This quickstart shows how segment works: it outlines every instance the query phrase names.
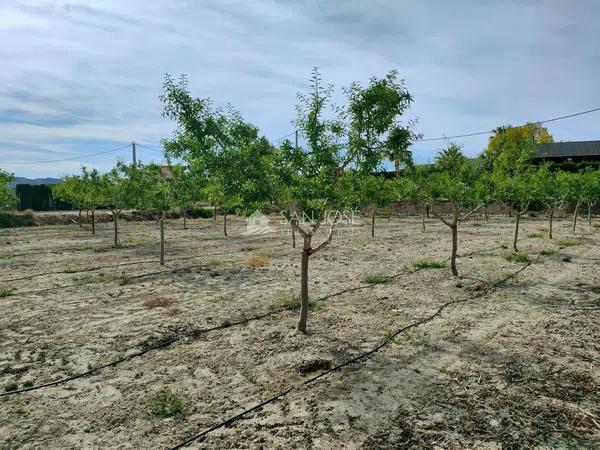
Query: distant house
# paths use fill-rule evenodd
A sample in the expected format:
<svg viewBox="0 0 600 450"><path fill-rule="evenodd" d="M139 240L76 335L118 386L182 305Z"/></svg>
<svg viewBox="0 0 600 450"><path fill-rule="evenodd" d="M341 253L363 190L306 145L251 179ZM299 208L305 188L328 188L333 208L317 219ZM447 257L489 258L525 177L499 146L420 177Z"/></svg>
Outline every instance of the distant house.
<svg viewBox="0 0 600 450"><path fill-rule="evenodd" d="M554 162L558 163L569 162L600 162L600 141L594 141L559 142L539 144L533 159L535 163L548 162Z"/></svg>

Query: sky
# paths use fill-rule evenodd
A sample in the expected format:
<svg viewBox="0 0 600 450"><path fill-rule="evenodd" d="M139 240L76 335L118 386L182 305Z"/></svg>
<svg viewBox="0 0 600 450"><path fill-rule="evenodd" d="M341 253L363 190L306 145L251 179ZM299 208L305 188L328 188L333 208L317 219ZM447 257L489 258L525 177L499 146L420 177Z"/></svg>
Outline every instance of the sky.
<svg viewBox="0 0 600 450"><path fill-rule="evenodd" d="M171 136L175 125L161 116L160 96L165 73L187 74L192 95L212 98L216 105L231 104L273 141L294 131L296 94L307 90L311 69L318 65L325 81L340 88L354 81L366 83L371 76L381 76L396 68L415 101L405 119L419 119L415 129L427 138L490 130L498 126L552 118L600 106L600 2L592 0L496 1L303 0L183 1L142 0L114 1L1 1L0 12L0 167L23 177L59 176L78 171L82 164L107 171L118 159L131 160L130 141L139 142L138 157L144 162L161 161L160 140ZM600 112L548 124L555 140L600 140ZM412 148L416 162L429 162L448 141L416 142ZM487 136L457 139L467 155L476 155L486 146ZM118 151L87 157L82 155L123 148ZM68 161L44 163L38 162L72 158Z"/></svg>

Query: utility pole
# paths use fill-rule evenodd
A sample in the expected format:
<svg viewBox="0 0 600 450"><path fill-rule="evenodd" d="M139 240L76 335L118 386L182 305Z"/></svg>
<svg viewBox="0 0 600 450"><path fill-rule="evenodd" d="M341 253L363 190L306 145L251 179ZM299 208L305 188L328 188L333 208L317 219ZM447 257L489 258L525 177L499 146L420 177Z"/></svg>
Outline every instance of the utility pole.
<svg viewBox="0 0 600 450"><path fill-rule="evenodd" d="M137 166L136 155L136 144L133 140L132 142L132 158L134 167L136 164Z"/></svg>

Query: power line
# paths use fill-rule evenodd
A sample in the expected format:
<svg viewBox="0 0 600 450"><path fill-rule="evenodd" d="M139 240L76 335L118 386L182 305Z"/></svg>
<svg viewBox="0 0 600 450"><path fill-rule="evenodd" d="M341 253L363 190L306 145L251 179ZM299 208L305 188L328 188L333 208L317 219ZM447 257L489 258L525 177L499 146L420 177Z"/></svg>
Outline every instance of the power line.
<svg viewBox="0 0 600 450"><path fill-rule="evenodd" d="M444 136L433 138L425 138L416 140L422 142L427 141L432 141L452 139L459 138L490 134L494 133L494 130L488 130L490 131L485 131L470 133L463 134L451 136ZM542 124L556 121L574 117L579 116L590 113L600 111L600 107L592 109L571 114L553 118L534 122L529 122L531 123ZM523 124L512 128L520 128L525 126L528 124Z"/></svg>
<svg viewBox="0 0 600 450"><path fill-rule="evenodd" d="M489 130L487 131L483 131L468 133L460 134L449 136L442 136L431 138L421 138L416 140L415 142L435 141L468 137L491 134L495 132L494 130ZM543 124L556 121L583 115L588 114L594 112L600 111L600 107L591 109L567 115L557 117L553 118L529 123ZM293 135L298 130L296 130L280 138L271 142L275 143ZM526 123L521 125L515 126L512 128L521 128L528 125Z"/></svg>
<svg viewBox="0 0 600 450"><path fill-rule="evenodd" d="M35 161L8 162L2 162L1 165L19 165L36 164L53 163L66 161L77 160L83 158L105 154L106 154L122 150L130 147L130 143L126 145L118 148L100 152L80 155L73 157L53 160Z"/></svg>

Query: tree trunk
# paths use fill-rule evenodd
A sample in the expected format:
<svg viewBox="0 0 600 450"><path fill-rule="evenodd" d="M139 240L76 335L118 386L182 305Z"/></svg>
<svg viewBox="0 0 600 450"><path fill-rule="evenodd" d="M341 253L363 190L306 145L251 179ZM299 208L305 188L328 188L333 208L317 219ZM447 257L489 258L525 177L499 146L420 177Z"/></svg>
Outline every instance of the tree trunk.
<svg viewBox="0 0 600 450"><path fill-rule="evenodd" d="M187 230L187 215L186 208L184 208L182 209L183 223L183 229L186 230Z"/></svg>
<svg viewBox="0 0 600 450"><path fill-rule="evenodd" d="M429 218L430 218L430 207L429 203L426 203L426 217Z"/></svg>
<svg viewBox="0 0 600 450"><path fill-rule="evenodd" d="M160 220L160 266L164 266L165 241L164 234L164 233L165 210L161 211Z"/></svg>
<svg viewBox="0 0 600 450"><path fill-rule="evenodd" d="M375 235L375 220L376 208L373 208L372 210L371 233L371 237L374 237Z"/></svg>
<svg viewBox="0 0 600 450"><path fill-rule="evenodd" d="M488 214L487 205L484 205L484 215L486 223L488 222L489 218Z"/></svg>
<svg viewBox="0 0 600 450"><path fill-rule="evenodd" d="M216 222L217 220L217 206L215 202L214 206L213 217L213 221Z"/></svg>
<svg viewBox="0 0 600 450"><path fill-rule="evenodd" d="M92 234L95 234L95 211L96 210L92 209L91 214L92 232Z"/></svg>
<svg viewBox="0 0 600 450"><path fill-rule="evenodd" d="M292 247L295 248L296 248L296 242L295 229L292 225L291 234L292 232Z"/></svg>
<svg viewBox="0 0 600 450"><path fill-rule="evenodd" d="M424 232L426 228L425 225L425 220L426 214L425 209L422 213L422 229Z"/></svg>
<svg viewBox="0 0 600 450"><path fill-rule="evenodd" d="M513 248L515 252L518 252L518 248L517 246L519 230L521 213L520 211L516 211L516 217L515 228L513 244Z"/></svg>
<svg viewBox="0 0 600 450"><path fill-rule="evenodd" d="M227 212L225 212L223 216L224 216L223 229L224 236L226 237L228 236L227 231Z"/></svg>
<svg viewBox="0 0 600 450"><path fill-rule="evenodd" d="M119 247L118 232L118 213L115 211L113 211L114 234L114 247Z"/></svg>
<svg viewBox="0 0 600 450"><path fill-rule="evenodd" d="M453 276L458 276L458 273L456 263L457 252L458 238L457 240L458 225L457 221L454 221L451 226L452 237L452 241L451 264L451 270Z"/></svg>
<svg viewBox="0 0 600 450"><path fill-rule="evenodd" d="M550 212L549 225L549 236L548 234L549 239L553 239L553 222L554 212L554 208L552 208Z"/></svg>
<svg viewBox="0 0 600 450"><path fill-rule="evenodd" d="M573 219L572 231L575 231L576 229L577 222L580 203L581 202L577 201L574 212Z"/></svg>
<svg viewBox="0 0 600 450"><path fill-rule="evenodd" d="M310 240L305 239L301 258L301 269L300 280L301 284L300 289L300 315L297 330L305 334L307 330L307 322L309 305L308 286L308 273L310 250Z"/></svg>
<svg viewBox="0 0 600 450"><path fill-rule="evenodd" d="M400 170L400 162L401 161L397 160L395 162L394 160L395 168L395 172L396 178L399 174Z"/></svg>
<svg viewBox="0 0 600 450"><path fill-rule="evenodd" d="M78 218L79 224L79 228L82 228L82 210L80 207L79 210Z"/></svg>

